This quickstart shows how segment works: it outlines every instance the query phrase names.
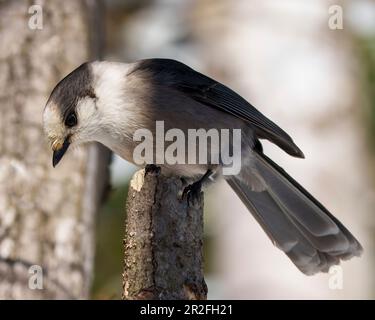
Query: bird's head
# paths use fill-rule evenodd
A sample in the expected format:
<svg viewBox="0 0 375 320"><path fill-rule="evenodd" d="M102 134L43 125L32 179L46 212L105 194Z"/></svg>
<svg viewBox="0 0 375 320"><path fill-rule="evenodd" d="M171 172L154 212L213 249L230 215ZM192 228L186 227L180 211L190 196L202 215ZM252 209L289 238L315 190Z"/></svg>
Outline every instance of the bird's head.
<svg viewBox="0 0 375 320"><path fill-rule="evenodd" d="M45 133L51 145L53 152L53 166L56 166L71 145L90 141L93 129L90 124L98 117L96 103L97 97L93 87L93 78L92 69L89 63L84 63L59 82L51 93L43 113L43 124Z"/></svg>
<svg viewBox="0 0 375 320"><path fill-rule="evenodd" d="M44 131L51 145L53 152L53 167L58 164L70 146L93 141L99 141L99 143L105 129L105 122L108 118L113 119L109 113L107 104L114 105L118 104L118 101L113 101L113 96L118 96L117 92L120 92L119 86L123 84L121 79L125 78L123 71L120 64L105 62L93 62L91 63L84 63L59 82L53 90L47 102L43 115L43 123Z"/></svg>

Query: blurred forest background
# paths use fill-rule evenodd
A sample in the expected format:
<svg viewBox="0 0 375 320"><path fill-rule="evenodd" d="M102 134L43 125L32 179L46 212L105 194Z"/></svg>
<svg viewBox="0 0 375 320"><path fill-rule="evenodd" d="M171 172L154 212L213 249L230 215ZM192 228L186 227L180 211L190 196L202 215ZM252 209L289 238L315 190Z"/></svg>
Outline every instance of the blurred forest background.
<svg viewBox="0 0 375 320"><path fill-rule="evenodd" d="M300 273L283 253L276 249L230 188L223 181L207 190L205 210L205 273L209 299L361 299L375 299L374 253L375 235L374 215L375 199L374 184L375 130L375 0L369 0L237 0L105 0L101 1L80 1L85 5L79 9L76 1L47 1L55 4L45 12L44 29L29 31L26 43L44 33L40 46L48 40L51 47L63 48L64 61L53 66L65 74L86 60L99 58L124 62L153 57L165 57L177 59L233 88L291 135L307 156L304 161L291 158L275 147L265 144L265 151L333 212L359 239L365 251L362 257L342 264L343 288L330 289L331 273L308 277ZM87 216L82 218L84 230L90 230L90 238L76 238L76 242L88 243L96 239L95 246L80 249L87 264L82 268L92 275L86 281L79 271L74 283L88 283L73 296L97 299L117 299L121 296L125 199L128 181L136 168L113 155L110 167L111 187L105 202L87 210L98 211L95 221ZM0 97L0 168L0 296L7 272L1 263L17 257L5 233L23 220L10 217L9 197L2 197L1 193L14 192L8 188L14 165L1 142L14 131L6 130L10 118L5 118L7 103L20 93L9 84L10 77L0 76L0 90L8 92ZM45 5L43 1L17 1L0 1L0 66L10 74L17 73L17 63L9 65L12 41L18 37L16 32L11 38L6 36L12 16L27 15L28 7L35 3ZM96 38L95 45L80 51L71 58L71 49L84 41L78 38L83 24L72 22L59 25L63 35L52 36L47 34L49 23L58 17L53 10L62 10L65 17L83 8L87 9L90 39ZM84 169L87 157L97 157L94 172L106 172L100 168L105 152L97 147L87 150L76 150L71 164L80 159L79 165ZM335 5L343 10L343 28L333 29L329 27L330 7ZM40 105L30 107L39 119L48 95L47 89L37 101ZM41 190L45 198L59 190L53 184ZM49 55L35 63L47 70L50 65ZM48 145L39 149L47 155L39 163L49 162ZM90 190L95 199L101 198L102 190ZM36 226L32 238L18 242L38 241ZM47 86L52 89L57 80L49 77ZM68 163L65 168L48 171L51 176L68 168ZM72 182L79 194L80 179ZM50 225L41 232L56 232ZM67 207L59 213L64 215L73 208ZM40 77L48 77L46 71L39 73ZM53 219L47 214L38 219ZM21 253L22 259L27 260L27 254ZM38 76L32 86L38 86ZM64 262L65 252L59 259ZM60 265L51 264L57 270ZM63 240L66 232L61 230Z"/></svg>

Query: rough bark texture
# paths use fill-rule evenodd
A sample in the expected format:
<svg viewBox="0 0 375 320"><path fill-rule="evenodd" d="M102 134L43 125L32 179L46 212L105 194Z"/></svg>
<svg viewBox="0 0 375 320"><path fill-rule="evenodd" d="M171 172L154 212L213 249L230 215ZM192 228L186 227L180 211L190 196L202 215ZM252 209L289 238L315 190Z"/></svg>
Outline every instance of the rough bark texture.
<svg viewBox="0 0 375 320"><path fill-rule="evenodd" d="M1 1L0 32L0 214L0 299L35 298L88 298L91 281L94 251L94 219L107 175L108 153L101 153L96 146L71 151L57 168L53 169L51 163L51 151L45 140L42 128L42 112L49 94L55 85L61 78L83 62L93 57L92 50L95 37L90 35L90 17L96 9L94 1L70 1ZM28 12L29 6L35 3L43 6L43 29L29 29L28 22L31 16ZM31 290L28 285L30 274L28 273L30 265L40 265L43 270L43 290Z"/></svg>
<svg viewBox="0 0 375 320"><path fill-rule="evenodd" d="M179 193L183 187L180 179L149 175L144 176L144 170L139 170L133 177L130 184L127 203L126 233L124 243L125 254L124 265L123 299L206 299L207 289L203 276L203 192L194 205L188 205L186 200L179 200Z"/></svg>

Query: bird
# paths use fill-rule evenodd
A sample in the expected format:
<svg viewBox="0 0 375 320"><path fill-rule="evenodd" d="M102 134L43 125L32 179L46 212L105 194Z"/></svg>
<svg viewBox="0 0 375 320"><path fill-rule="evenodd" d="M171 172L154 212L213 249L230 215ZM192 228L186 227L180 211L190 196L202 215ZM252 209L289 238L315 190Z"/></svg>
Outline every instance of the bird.
<svg viewBox="0 0 375 320"><path fill-rule="evenodd" d="M134 138L137 130L146 129L155 135L155 123L162 120L166 130L176 128L185 134L191 129L241 130L240 170L235 174L223 176L225 165L221 163L148 163L144 165L147 171L154 172L159 167L164 174L180 177L191 183L185 187L184 192L193 198L203 187L222 176L252 214L276 247L282 250L303 274L312 275L321 272L328 272L331 267L362 253L362 246L349 230L316 199L285 171L264 153L261 140L268 140L293 157L304 158L304 154L287 133L232 89L178 61L170 59L152 58L129 63L102 61L85 62L60 81L53 89L43 111L43 129L53 151L52 162L54 167L59 163L70 147L92 142L99 142L127 161L134 163L134 152L139 144ZM156 149L152 149L154 160L158 155ZM233 142L227 142L226 147L233 147Z"/></svg>

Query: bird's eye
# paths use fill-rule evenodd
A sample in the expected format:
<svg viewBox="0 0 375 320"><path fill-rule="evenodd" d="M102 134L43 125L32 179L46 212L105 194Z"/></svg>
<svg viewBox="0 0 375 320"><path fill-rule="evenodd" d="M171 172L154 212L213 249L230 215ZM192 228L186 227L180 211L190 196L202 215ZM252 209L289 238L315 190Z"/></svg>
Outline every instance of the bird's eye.
<svg viewBox="0 0 375 320"><path fill-rule="evenodd" d="M76 125L77 123L77 118L75 114L76 113L70 113L66 119L65 121L65 125L68 127L72 127Z"/></svg>

